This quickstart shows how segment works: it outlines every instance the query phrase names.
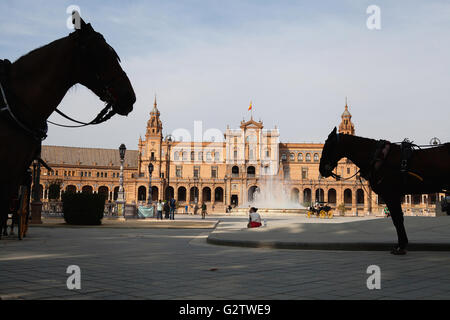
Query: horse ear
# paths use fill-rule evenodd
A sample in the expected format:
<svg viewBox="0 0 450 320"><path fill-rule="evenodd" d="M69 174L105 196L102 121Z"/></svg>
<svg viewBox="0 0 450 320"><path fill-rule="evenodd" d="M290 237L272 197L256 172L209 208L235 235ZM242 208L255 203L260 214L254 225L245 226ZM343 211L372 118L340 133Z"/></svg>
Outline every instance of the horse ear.
<svg viewBox="0 0 450 320"><path fill-rule="evenodd" d="M92 29L91 25L90 24L86 24L84 20L81 17L78 11L74 10L72 13L72 22L76 30L81 30Z"/></svg>

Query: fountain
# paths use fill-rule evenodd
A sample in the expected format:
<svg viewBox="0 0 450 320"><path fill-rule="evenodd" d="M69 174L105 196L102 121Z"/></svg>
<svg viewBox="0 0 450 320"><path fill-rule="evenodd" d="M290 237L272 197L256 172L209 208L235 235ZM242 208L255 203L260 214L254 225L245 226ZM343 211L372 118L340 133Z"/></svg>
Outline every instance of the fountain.
<svg viewBox="0 0 450 320"><path fill-rule="evenodd" d="M260 180L259 187L254 186L249 189L248 196L249 201L234 209L233 212L240 213L248 213L248 207L257 207L259 213L282 213L303 214L307 214L307 209L299 203L298 194L296 196L294 200L291 194L291 190L278 176L268 176L264 179Z"/></svg>

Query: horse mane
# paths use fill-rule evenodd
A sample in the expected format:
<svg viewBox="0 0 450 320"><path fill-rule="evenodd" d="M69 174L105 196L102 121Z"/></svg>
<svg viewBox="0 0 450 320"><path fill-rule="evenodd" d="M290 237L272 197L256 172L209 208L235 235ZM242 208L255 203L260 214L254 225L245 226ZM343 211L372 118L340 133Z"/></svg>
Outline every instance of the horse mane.
<svg viewBox="0 0 450 320"><path fill-rule="evenodd" d="M20 66L25 63L29 63L27 60L31 58L37 58L44 53L47 52L47 49L52 49L59 45L63 40L67 39L67 37L63 37L63 38L58 39L51 42L38 48L34 49L26 54L23 55L16 60L14 62L15 66Z"/></svg>
<svg viewBox="0 0 450 320"><path fill-rule="evenodd" d="M376 143L378 140L370 138L369 138L353 135L341 133L339 135L344 137L344 139L347 138L349 138L353 140L357 140L363 142L372 142Z"/></svg>

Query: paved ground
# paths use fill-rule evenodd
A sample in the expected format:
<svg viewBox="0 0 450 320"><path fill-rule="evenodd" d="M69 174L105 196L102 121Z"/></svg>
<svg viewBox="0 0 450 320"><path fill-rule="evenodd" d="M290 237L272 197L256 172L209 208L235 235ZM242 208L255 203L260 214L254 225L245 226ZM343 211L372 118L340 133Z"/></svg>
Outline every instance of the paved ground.
<svg viewBox="0 0 450 320"><path fill-rule="evenodd" d="M337 217L330 219L307 218L303 216L290 216L284 217L267 217L267 227L248 229L242 221L228 219L220 224L208 237L208 243L226 245L275 248L335 250L390 250L397 241L397 235L391 219L370 217L362 218ZM408 251L450 251L450 216L440 217L405 217L405 226L408 233L409 242Z"/></svg>
<svg viewBox="0 0 450 320"><path fill-rule="evenodd" d="M215 227L219 220L217 219L213 220L213 219L204 220L197 217L182 216L180 214L177 219L171 220L166 219L162 220L152 219L134 219L120 220L116 218L106 218L102 219L101 228L171 228L192 229L190 228L199 229L210 229ZM78 226L66 224L63 218L42 218L43 223L39 225L33 225L33 227L56 227L79 228L97 228L100 226Z"/></svg>
<svg viewBox="0 0 450 320"><path fill-rule="evenodd" d="M206 238L213 229L150 229L100 228L31 228L29 237L22 241L8 239L0 241L0 298L5 299L450 299L450 252L411 252L405 256L393 256L383 251L314 251L229 247L206 244ZM81 290L69 290L66 286L67 277L66 270L69 265L78 265L81 269ZM366 281L369 276L366 272L369 265L378 265L381 270L381 290L367 290ZM245 224L245 218L236 217L222 222L233 227ZM290 217L286 220L269 221L270 225L292 222ZM208 219L216 220L216 216Z"/></svg>

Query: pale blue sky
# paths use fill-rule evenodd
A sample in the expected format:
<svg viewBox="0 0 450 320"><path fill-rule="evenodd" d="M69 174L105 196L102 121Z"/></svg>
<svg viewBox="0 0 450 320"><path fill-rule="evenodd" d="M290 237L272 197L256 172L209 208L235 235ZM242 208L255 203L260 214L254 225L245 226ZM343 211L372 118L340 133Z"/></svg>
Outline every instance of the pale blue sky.
<svg viewBox="0 0 450 320"><path fill-rule="evenodd" d="M0 57L14 60L31 50L68 34L66 8L72 4L80 6L83 18L102 34L121 56L123 67L129 76L137 95L135 110L127 117L116 117L102 126L79 129L64 129L51 126L45 144L115 148L123 142L131 149L136 149L139 135L144 135L146 122L156 92L165 134L181 127L193 131L194 120L203 120L203 129L216 128L224 131L227 125L238 127L241 120L250 116L247 110L250 99L254 104L254 118L262 120L267 128L279 127L283 142L322 142L334 126L339 124L347 95L357 135L399 141L407 137L422 145L436 135L443 141L450 141L449 121L450 117L450 41L450 1L169 1L4 1L0 1ZM93 117L102 106L98 98L80 85L66 95L60 108L72 116L87 120ZM373 3L381 8L381 30L368 30L366 8ZM51 119L64 122L58 115Z"/></svg>

